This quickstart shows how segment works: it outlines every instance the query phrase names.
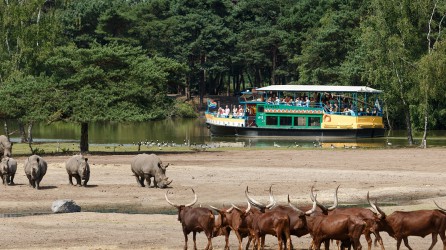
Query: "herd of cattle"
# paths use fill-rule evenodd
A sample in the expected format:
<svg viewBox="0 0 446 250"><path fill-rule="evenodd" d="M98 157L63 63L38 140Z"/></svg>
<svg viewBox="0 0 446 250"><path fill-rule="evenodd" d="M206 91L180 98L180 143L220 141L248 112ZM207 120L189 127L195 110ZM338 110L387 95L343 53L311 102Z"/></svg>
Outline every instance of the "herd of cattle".
<svg viewBox="0 0 446 250"><path fill-rule="evenodd" d="M277 205L270 188L269 201L267 205L257 201L250 196L247 187L245 193L247 200L247 206L243 207L233 205L229 208L203 207L192 207L197 201L197 196L193 190L195 197L192 203L184 205L178 205L168 199L168 191L164 196L168 203L178 209L178 219L182 225L185 241L184 249L187 249L188 234L193 232L194 249L196 249L196 232L204 232L208 240L206 249L212 249L212 237L225 236L225 249L229 249L229 234L232 230L238 238L238 249L242 250L242 240L247 237L246 250L251 243L254 249L263 249L266 235L276 236L278 240L278 249L293 249L290 235L300 237L309 233L313 239L309 249L320 249L322 242L327 250L331 240L337 240L338 249L362 249L360 242L361 235L365 236L370 250L372 246L371 234L375 235L376 240L380 245L382 250L385 248L379 232L386 232L397 241L397 249L400 249L402 240L408 249L412 249L408 242L408 236L419 236L424 237L432 233L432 242L428 250L433 249L439 234L443 244L443 249L446 250L446 239L445 235L446 223L446 210L435 204L440 209L411 211L407 212L396 211L389 215L383 212L376 202L371 202L367 193L367 200L372 209L358 207L338 208L338 200L337 195L338 187L335 192L334 206L327 207L317 201L317 196L311 188L312 206L298 207L292 204L288 195L288 205ZM218 212L218 216L214 216L214 211Z"/></svg>

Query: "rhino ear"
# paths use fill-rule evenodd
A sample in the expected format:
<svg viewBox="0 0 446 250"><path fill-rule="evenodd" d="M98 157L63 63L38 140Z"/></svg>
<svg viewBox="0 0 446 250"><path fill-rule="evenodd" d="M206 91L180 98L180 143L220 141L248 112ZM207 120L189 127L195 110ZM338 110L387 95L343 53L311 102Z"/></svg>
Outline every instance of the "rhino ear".
<svg viewBox="0 0 446 250"><path fill-rule="evenodd" d="M85 162L88 162L88 158L85 158Z"/></svg>
<svg viewBox="0 0 446 250"><path fill-rule="evenodd" d="M169 162L168 164L163 167L166 168L171 164Z"/></svg>

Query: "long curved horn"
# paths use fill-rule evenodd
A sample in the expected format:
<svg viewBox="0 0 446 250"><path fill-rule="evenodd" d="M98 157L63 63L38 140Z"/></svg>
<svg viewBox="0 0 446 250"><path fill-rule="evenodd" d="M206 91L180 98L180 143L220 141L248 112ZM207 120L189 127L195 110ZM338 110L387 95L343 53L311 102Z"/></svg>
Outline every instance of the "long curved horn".
<svg viewBox="0 0 446 250"><path fill-rule="evenodd" d="M247 214L249 212L251 208L251 205L248 201L248 205L247 208L244 213Z"/></svg>
<svg viewBox="0 0 446 250"><path fill-rule="evenodd" d="M250 204L262 209L265 209L266 207L266 206L250 197L248 194L248 185L245 191L245 195L247 199Z"/></svg>
<svg viewBox="0 0 446 250"><path fill-rule="evenodd" d="M266 205L267 210L268 209L272 209L271 208L276 205L276 202L273 196L272 191L272 184L269 189L269 193L270 203Z"/></svg>
<svg viewBox="0 0 446 250"><path fill-rule="evenodd" d="M167 183L166 186L169 185L173 182L173 180L169 180L171 181ZM167 179L166 180L167 182Z"/></svg>
<svg viewBox="0 0 446 250"><path fill-rule="evenodd" d="M324 214L327 214L328 210L329 211L327 207L326 207L322 204L317 201L313 191L314 190L314 186L311 186L311 188L310 197L313 202L316 201L317 206L322 210ZM317 194L316 195L317 197Z"/></svg>
<svg viewBox="0 0 446 250"><path fill-rule="evenodd" d="M302 214L306 214L304 212L297 207L295 206L291 203L289 193L287 197L288 203L288 205L293 209L298 212Z"/></svg>
<svg viewBox="0 0 446 250"><path fill-rule="evenodd" d="M434 199L433 201L435 204L441 211L446 212L446 209L440 207L435 201Z"/></svg>
<svg viewBox="0 0 446 250"><path fill-rule="evenodd" d="M314 196L313 206L312 209L311 209L304 213L307 215L309 215L315 212L316 211L317 201L316 199L317 195L316 193L316 196Z"/></svg>
<svg viewBox="0 0 446 250"><path fill-rule="evenodd" d="M168 203L172 206L176 207L177 208L180 206L178 205L177 205L169 200L167 197L168 190L167 192L166 190L165 198Z"/></svg>
<svg viewBox="0 0 446 250"><path fill-rule="evenodd" d="M211 205L208 206L217 212L217 213L221 213L221 210Z"/></svg>
<svg viewBox="0 0 446 250"><path fill-rule="evenodd" d="M193 188L192 187L192 192L193 192L195 197L193 202L190 203L185 205L185 207L189 207L193 205L197 202L198 198L196 193L195 192Z"/></svg>
<svg viewBox="0 0 446 250"><path fill-rule="evenodd" d="M230 213L235 207L232 203L231 206L232 204L231 208L230 208L225 211L226 213Z"/></svg>
<svg viewBox="0 0 446 250"><path fill-rule="evenodd" d="M329 211L331 211L337 208L338 204L338 195L337 197L338 190L340 186L339 184L335 191L334 196L335 196L334 199L334 205L326 209Z"/></svg>
<svg viewBox="0 0 446 250"><path fill-rule="evenodd" d="M367 200L370 205L376 214L380 214L379 213L377 209L374 204L370 201L369 196L369 190L367 193Z"/></svg>
<svg viewBox="0 0 446 250"><path fill-rule="evenodd" d="M376 199L374 204L376 208L379 213L381 218L384 218L386 215L384 211L380 209L380 208L377 203L377 201Z"/></svg>

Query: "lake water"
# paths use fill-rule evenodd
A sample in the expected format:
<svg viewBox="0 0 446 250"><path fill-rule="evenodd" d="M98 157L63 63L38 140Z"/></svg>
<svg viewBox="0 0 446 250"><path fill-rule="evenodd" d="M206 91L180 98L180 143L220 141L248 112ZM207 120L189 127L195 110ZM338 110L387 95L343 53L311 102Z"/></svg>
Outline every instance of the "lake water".
<svg viewBox="0 0 446 250"><path fill-rule="evenodd" d="M203 118L197 119L169 119L157 121L143 122L109 122L93 123L89 125L89 144L106 144L110 145L127 144L131 144L140 141L155 141L182 144L189 142L191 144L219 144L237 146L266 147L305 147L313 147L317 146L328 147L370 147L374 148L387 147L403 147L408 146L405 130L396 130L391 132L387 137L381 138L346 140L326 140L320 137L308 138L303 139L298 137L274 138L252 138L230 137L211 137ZM68 123L59 122L50 124L42 123L36 123L33 128L33 137L36 142L62 141L79 141L80 135L80 125ZM446 131L430 131L428 138L428 146L446 146ZM17 124L13 122L8 122L9 131L14 131L18 129ZM418 145L421 142L422 132L413 134ZM16 133L11 136L11 140L17 142L20 136Z"/></svg>

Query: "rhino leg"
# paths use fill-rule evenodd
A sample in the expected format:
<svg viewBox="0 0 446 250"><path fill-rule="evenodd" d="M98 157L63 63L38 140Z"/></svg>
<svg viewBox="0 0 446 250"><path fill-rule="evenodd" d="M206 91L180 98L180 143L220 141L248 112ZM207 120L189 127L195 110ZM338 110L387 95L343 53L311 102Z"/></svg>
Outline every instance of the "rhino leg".
<svg viewBox="0 0 446 250"><path fill-rule="evenodd" d="M141 187L145 187L144 182L144 178L139 176L135 174L135 179L136 177L137 182Z"/></svg>
<svg viewBox="0 0 446 250"><path fill-rule="evenodd" d="M0 176L2 177L3 184L6 185L7 185L7 176L5 175Z"/></svg>
<svg viewBox="0 0 446 250"><path fill-rule="evenodd" d="M75 178L77 183L76 185L79 186L81 186L81 179L79 175L74 175Z"/></svg>
<svg viewBox="0 0 446 250"><path fill-rule="evenodd" d="M88 178L84 179L84 181L83 186L86 187L87 185L88 180L89 182L89 178Z"/></svg>
<svg viewBox="0 0 446 250"><path fill-rule="evenodd" d="M69 174L68 173L69 184L74 185L72 181L72 179L73 175Z"/></svg>
<svg viewBox="0 0 446 250"><path fill-rule="evenodd" d="M148 187L151 187L151 176L149 175L145 175L144 177L146 181Z"/></svg>
<svg viewBox="0 0 446 250"><path fill-rule="evenodd" d="M40 185L38 184L40 184L40 180L36 180L35 183L35 189L38 190L40 189Z"/></svg>
<svg viewBox="0 0 446 250"><path fill-rule="evenodd" d="M11 176L10 174L9 183L11 185L15 185L14 180L13 182L15 175L16 174L12 174Z"/></svg>

